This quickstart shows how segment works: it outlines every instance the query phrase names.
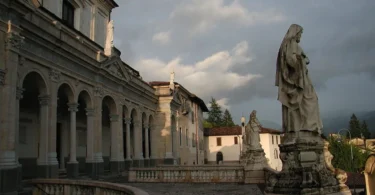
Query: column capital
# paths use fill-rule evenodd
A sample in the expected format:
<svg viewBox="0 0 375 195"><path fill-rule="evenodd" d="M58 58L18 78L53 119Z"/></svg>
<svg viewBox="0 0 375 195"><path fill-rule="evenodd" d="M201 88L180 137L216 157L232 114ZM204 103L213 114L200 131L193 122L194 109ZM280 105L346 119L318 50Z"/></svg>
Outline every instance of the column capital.
<svg viewBox="0 0 375 195"><path fill-rule="evenodd" d="M89 116L94 116L95 112L95 109L87 108L84 110L86 111L86 115Z"/></svg>
<svg viewBox="0 0 375 195"><path fill-rule="evenodd" d="M25 89L17 87L16 92L16 99L19 100L23 98L23 94L24 90Z"/></svg>
<svg viewBox="0 0 375 195"><path fill-rule="evenodd" d="M149 123L148 122L144 122L143 125L144 128L149 128Z"/></svg>
<svg viewBox="0 0 375 195"><path fill-rule="evenodd" d="M50 96L48 95L42 95L44 96L40 96L38 97L40 105L42 106L46 106L49 105Z"/></svg>
<svg viewBox="0 0 375 195"><path fill-rule="evenodd" d="M78 110L78 108L79 104L77 103L68 103L67 105L69 106L68 110L71 112L77 112Z"/></svg>
<svg viewBox="0 0 375 195"><path fill-rule="evenodd" d="M124 123L127 124L131 124L131 118L124 118Z"/></svg>
<svg viewBox="0 0 375 195"><path fill-rule="evenodd" d="M4 85L5 84L5 80L6 70L0 69L0 85Z"/></svg>
<svg viewBox="0 0 375 195"><path fill-rule="evenodd" d="M111 114L113 115L110 115L110 121L113 122L118 122L120 118L119 115L115 114Z"/></svg>

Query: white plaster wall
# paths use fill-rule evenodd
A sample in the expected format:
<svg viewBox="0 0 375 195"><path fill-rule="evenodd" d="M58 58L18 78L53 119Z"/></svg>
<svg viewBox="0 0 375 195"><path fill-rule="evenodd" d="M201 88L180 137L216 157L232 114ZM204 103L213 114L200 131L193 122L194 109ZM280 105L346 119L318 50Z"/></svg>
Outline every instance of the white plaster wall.
<svg viewBox="0 0 375 195"><path fill-rule="evenodd" d="M234 137L238 137L237 136L231 135L230 136L210 136L205 140L208 140L207 160L210 161L215 161L216 163L216 155L220 150L223 154L223 160L226 161L237 161L239 160L240 150L240 140L242 140L242 136L240 135L238 139L238 144L234 145ZM221 146L217 146L217 137L221 137Z"/></svg>
<svg viewBox="0 0 375 195"><path fill-rule="evenodd" d="M95 15L95 36L94 41L100 45L104 47L106 34L107 28L106 30L107 24L107 20L105 14L98 9L97 8L97 12Z"/></svg>
<svg viewBox="0 0 375 195"><path fill-rule="evenodd" d="M90 38L92 38L91 34L91 30L93 19L93 7L90 1L86 0L85 2L85 6L82 10L82 15L81 28L81 32L85 35Z"/></svg>
<svg viewBox="0 0 375 195"><path fill-rule="evenodd" d="M265 133L264 134L260 134L261 143L262 147L263 148L267 159L268 159L268 163L270 167L276 170L281 170L282 166L282 163L278 156L277 155L276 159L274 153L276 149L278 154L279 154L279 147L276 141L276 137L278 137L279 143L280 145L280 135L276 135ZM272 145L272 135L274 138L274 142Z"/></svg>
<svg viewBox="0 0 375 195"><path fill-rule="evenodd" d="M43 0L43 4L42 4L44 8L45 8L54 14L58 17L61 18L62 16L62 0Z"/></svg>

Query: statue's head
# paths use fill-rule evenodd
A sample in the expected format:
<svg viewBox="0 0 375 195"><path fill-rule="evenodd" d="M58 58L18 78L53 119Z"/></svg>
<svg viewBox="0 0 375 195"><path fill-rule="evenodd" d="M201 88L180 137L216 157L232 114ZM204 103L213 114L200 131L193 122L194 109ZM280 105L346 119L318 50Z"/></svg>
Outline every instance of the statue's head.
<svg viewBox="0 0 375 195"><path fill-rule="evenodd" d="M256 110L253 110L250 115L250 119L252 119L256 118Z"/></svg>
<svg viewBox="0 0 375 195"><path fill-rule="evenodd" d="M284 40L290 40L294 39L295 41L299 43L301 38L302 32L303 34L303 29L300 25L296 24L292 24L289 28L284 38Z"/></svg>

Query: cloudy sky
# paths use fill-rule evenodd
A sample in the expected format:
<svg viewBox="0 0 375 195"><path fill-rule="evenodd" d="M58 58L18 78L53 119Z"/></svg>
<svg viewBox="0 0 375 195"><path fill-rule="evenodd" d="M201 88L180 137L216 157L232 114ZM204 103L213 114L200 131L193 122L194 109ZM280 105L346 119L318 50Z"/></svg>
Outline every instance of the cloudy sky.
<svg viewBox="0 0 375 195"><path fill-rule="evenodd" d="M274 86L276 59L279 46L289 26L294 23L300 24L305 30L300 44L310 58L309 72L318 94L322 116L330 116L344 112L354 112L375 110L375 1L371 0L303 0L262 0L117 0L119 7L114 10L112 16L115 26L115 46L122 51L122 59L140 72L145 81L162 80L168 81L170 72L174 69L176 81L209 103L211 96L218 100L222 107L230 109L236 124L238 124L242 113L247 116L254 109L258 110L258 119L271 121L281 124L281 105L277 100L277 88Z"/></svg>

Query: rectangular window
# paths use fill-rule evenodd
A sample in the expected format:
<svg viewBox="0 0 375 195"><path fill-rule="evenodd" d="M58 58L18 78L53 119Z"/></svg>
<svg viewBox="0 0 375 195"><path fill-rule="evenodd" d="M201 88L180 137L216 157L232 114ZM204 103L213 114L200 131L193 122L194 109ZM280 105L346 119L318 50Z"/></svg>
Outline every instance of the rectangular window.
<svg viewBox="0 0 375 195"><path fill-rule="evenodd" d="M188 132L188 129L186 129L186 134L185 132L186 138L186 146L189 146L188 142L189 144L189 139L188 134L189 136Z"/></svg>
<svg viewBox="0 0 375 195"><path fill-rule="evenodd" d="M195 116L194 115L194 111L191 111L191 118L192 124L194 124L194 120Z"/></svg>
<svg viewBox="0 0 375 195"><path fill-rule="evenodd" d="M217 137L217 146L221 146L222 145L221 141L221 137Z"/></svg>
<svg viewBox="0 0 375 195"><path fill-rule="evenodd" d="M274 144L274 136L272 134L272 144Z"/></svg>
<svg viewBox="0 0 375 195"><path fill-rule="evenodd" d="M234 137L234 144L237 145L238 143L238 137Z"/></svg>
<svg viewBox="0 0 375 195"><path fill-rule="evenodd" d="M63 22L67 25L71 27L74 27L74 13L75 9L73 5L67 0L63 0L63 1L62 18Z"/></svg>

